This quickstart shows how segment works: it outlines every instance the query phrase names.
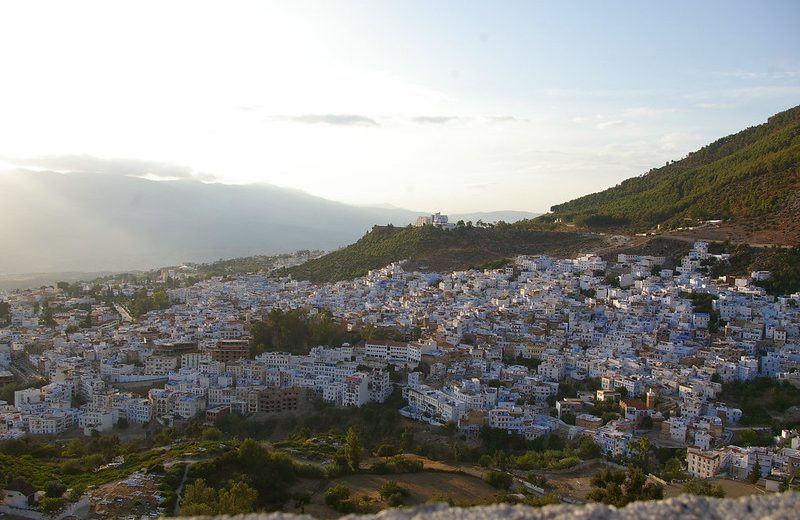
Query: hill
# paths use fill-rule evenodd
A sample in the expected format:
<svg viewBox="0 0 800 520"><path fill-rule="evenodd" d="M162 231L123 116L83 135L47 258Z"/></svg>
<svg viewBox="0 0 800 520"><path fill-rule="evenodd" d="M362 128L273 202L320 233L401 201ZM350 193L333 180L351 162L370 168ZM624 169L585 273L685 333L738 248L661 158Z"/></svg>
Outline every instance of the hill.
<svg viewBox="0 0 800 520"><path fill-rule="evenodd" d="M682 159L652 170L641 176L625 180L617 186L552 207L551 212L535 220L539 224L562 222L590 228L626 228L630 230L643 230L658 226L676 228L706 220L729 219L739 222L752 233L767 229L777 230L777 238L786 237L786 244L797 244L800 240L800 106L771 116L767 122L715 141Z"/></svg>
<svg viewBox="0 0 800 520"><path fill-rule="evenodd" d="M568 254L598 245L598 239L581 233L526 230L513 225L500 225L492 227L459 227L450 231L431 226L413 227L376 226L354 244L288 269L277 271L277 275L291 275L296 279L309 280L315 282L330 282L350 279L365 275L369 270L382 267L394 261L409 260L416 269L434 271L456 270L482 266L488 263L498 263L502 265L504 259L517 254Z"/></svg>

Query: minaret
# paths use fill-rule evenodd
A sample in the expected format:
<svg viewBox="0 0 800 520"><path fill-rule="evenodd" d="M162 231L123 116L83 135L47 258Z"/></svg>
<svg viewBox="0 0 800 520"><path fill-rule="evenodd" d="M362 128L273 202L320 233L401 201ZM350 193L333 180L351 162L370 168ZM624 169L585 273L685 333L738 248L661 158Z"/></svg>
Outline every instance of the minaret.
<svg viewBox="0 0 800 520"><path fill-rule="evenodd" d="M647 390L646 395L646 405L648 409L653 409L655 405L655 400L658 394L653 388L651 388Z"/></svg>

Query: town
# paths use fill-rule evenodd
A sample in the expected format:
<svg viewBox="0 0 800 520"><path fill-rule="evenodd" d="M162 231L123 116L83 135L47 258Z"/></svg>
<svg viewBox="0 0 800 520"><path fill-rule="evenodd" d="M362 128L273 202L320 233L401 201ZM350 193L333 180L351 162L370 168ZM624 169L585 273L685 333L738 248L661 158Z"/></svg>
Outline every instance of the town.
<svg viewBox="0 0 800 520"><path fill-rule="evenodd" d="M222 417L303 413L316 399L344 409L386 402L395 391L402 393L401 416L436 428L455 427L466 440L489 428L530 441L556 435L577 442L588 438L608 460L622 461L640 452L643 438L650 446L687 449L683 465L689 477L760 480L767 490L778 490L800 470L800 435L794 430L749 429L748 412L722 399L723 385L768 379L778 384L800 385L800 294L772 296L756 284L772 276L768 271L754 272L747 277L711 279L705 265L727 261L727 255L712 253L709 243L698 240L676 266L666 267L664 257L620 253L610 260L591 253L564 260L541 256L518 256L502 268L444 273L406 272L399 261L351 281L322 285L262 274L215 276L190 284L191 268L166 269L149 285L111 279L102 282L102 296L89 296L92 284L55 286L5 294L8 327L0 329L0 375L6 384L20 384L8 402L0 402L0 439L94 435L154 424L168 426L197 420L212 425ZM324 317L348 333L361 332L360 342L282 348L257 344L271 315L301 311L306 318ZM159 292L169 300L135 318L130 307L110 300L144 295L156 300ZM6 490L6 503L25 508L29 502L24 493ZM735 444L743 431L767 442Z"/></svg>

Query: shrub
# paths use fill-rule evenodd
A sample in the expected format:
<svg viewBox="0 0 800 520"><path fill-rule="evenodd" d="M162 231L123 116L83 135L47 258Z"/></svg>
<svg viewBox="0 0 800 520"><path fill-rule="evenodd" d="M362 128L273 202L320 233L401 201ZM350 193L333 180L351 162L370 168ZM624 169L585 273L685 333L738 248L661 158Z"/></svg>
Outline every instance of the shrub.
<svg viewBox="0 0 800 520"><path fill-rule="evenodd" d="M351 492L349 487L345 484L339 484L328 488L325 492L325 503L336 511L343 514L351 512L353 509L353 502L351 498Z"/></svg>
<svg viewBox="0 0 800 520"><path fill-rule="evenodd" d="M725 498L725 492L719 484L712 484L708 481L697 479L691 479L683 485L682 490L685 493L721 498Z"/></svg>
<svg viewBox="0 0 800 520"><path fill-rule="evenodd" d="M63 499L59 498L45 497L40 500L39 505L40 510L47 515L52 515L62 510L65 504Z"/></svg>
<svg viewBox="0 0 800 520"><path fill-rule="evenodd" d="M484 480L490 485L498 489L509 489L512 483L512 477L510 474L500 471L490 471L485 475Z"/></svg>
<svg viewBox="0 0 800 520"><path fill-rule="evenodd" d="M62 482L58 481L48 481L44 486L44 490L47 497L54 498L61 498L67 488Z"/></svg>
<svg viewBox="0 0 800 520"><path fill-rule="evenodd" d="M384 483L379 490L380 495L387 503L390 507L397 507L403 504L405 500L410 494L408 489L399 485L396 481L391 480Z"/></svg>
<svg viewBox="0 0 800 520"><path fill-rule="evenodd" d="M414 473L422 471L424 466L422 462L420 461L400 456L395 456L383 461L380 461L373 464L371 468L372 472L379 474L389 474Z"/></svg>
<svg viewBox="0 0 800 520"><path fill-rule="evenodd" d="M382 457L389 457L397 455L399 453L399 449L395 446L391 444L386 443L379 446L376 451L376 455Z"/></svg>

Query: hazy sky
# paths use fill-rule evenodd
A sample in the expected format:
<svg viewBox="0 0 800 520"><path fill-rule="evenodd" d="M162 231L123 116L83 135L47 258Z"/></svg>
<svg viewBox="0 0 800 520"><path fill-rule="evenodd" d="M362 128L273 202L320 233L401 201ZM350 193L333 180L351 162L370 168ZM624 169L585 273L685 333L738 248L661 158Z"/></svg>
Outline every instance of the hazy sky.
<svg viewBox="0 0 800 520"><path fill-rule="evenodd" d="M164 163L142 174L187 176L231 182L264 182L297 188L323 197L356 204L389 203L409 208L450 212L501 209L543 211L555 204L611 185L683 155L716 138L765 121L769 115L800 103L800 1L783 1L541 2L395 1L294 1L286 2L7 2L0 7L0 160L4 163L70 170L77 164L103 162L112 170L116 160Z"/></svg>

